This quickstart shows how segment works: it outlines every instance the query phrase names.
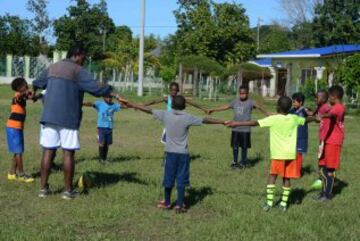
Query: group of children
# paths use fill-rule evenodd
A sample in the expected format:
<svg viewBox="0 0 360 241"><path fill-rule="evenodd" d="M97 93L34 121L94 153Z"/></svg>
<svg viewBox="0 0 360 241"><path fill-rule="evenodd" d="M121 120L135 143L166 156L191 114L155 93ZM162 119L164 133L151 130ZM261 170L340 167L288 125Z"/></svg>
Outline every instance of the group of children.
<svg viewBox="0 0 360 241"><path fill-rule="evenodd" d="M251 126L270 127L270 155L271 159L270 170L266 192L268 196L263 210L268 211L274 206L275 183L278 176L283 177L283 192L279 206L284 212L288 206L288 200L291 190L290 180L300 178L302 165L303 154L307 152L308 142L308 122L315 121L320 122L319 133L319 179L314 183L313 187L321 186L322 190L316 200L327 201L331 199L335 175L335 170L339 169L341 148L344 140L344 122L345 108L342 103L343 89L339 86L331 86L328 91L319 91L316 96L317 109L313 112L304 107L305 98L302 93L295 93L291 98L284 96L279 98L277 102L277 113L270 113L248 97L250 92L246 86L239 87L239 97L227 105L212 109L207 109L178 94L180 89L177 83L170 83L170 95L146 104L136 104L122 99L120 104L114 103L111 97L105 97L103 101L97 101L93 103L83 103L84 106L94 107L98 113L97 125L98 131L99 157L100 163L106 163L109 147L112 143L113 114L124 107L137 109L152 115L163 123L165 127L161 140L165 145L165 157L163 182L165 198L158 203L158 208L169 209L173 207L170 199L172 190L176 182L178 196L175 206L176 213L187 212L184 203L185 187L190 184L189 176L190 160L188 145L188 131L190 126L197 126L203 124L221 124L232 128L231 139L231 145L233 152L232 168L247 168L247 152L251 145ZM13 154L13 161L8 176L8 180L17 180L25 182L34 182L33 178L23 172L22 155L24 151L24 142L23 131L26 113L26 100L30 99L34 100L38 98L29 91L25 79L17 78L12 82L11 86L15 93L11 106L11 113L7 123L6 132L9 152ZM209 114L219 111L233 109L235 118L231 121L225 121L207 117L199 118L184 112L187 103ZM259 109L266 117L257 121L251 120L252 109ZM148 106L162 102L166 102L166 110L152 110ZM239 148L241 148L241 159L238 165Z"/></svg>

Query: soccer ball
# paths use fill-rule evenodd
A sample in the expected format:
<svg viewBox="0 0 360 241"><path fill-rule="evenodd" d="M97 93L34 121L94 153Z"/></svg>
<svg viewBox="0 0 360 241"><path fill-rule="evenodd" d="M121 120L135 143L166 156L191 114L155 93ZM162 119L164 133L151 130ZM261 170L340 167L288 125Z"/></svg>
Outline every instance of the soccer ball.
<svg viewBox="0 0 360 241"><path fill-rule="evenodd" d="M85 173L81 176L79 178L77 182L78 188L82 191L84 191L95 186L93 179L92 177L91 179L91 175Z"/></svg>

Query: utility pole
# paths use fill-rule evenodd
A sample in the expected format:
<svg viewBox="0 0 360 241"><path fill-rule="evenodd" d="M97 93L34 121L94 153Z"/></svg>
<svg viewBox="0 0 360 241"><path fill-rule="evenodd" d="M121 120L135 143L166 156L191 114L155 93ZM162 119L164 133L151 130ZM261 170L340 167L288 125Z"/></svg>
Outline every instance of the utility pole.
<svg viewBox="0 0 360 241"><path fill-rule="evenodd" d="M144 30L145 24L145 0L140 0L141 2L141 27L140 34L139 53L139 60L138 79L138 86L137 95L139 96L143 96L143 89L144 69L144 36L145 28Z"/></svg>
<svg viewBox="0 0 360 241"><path fill-rule="evenodd" d="M259 52L260 46L260 31L261 23L263 20L259 17L258 16L257 29L257 52Z"/></svg>

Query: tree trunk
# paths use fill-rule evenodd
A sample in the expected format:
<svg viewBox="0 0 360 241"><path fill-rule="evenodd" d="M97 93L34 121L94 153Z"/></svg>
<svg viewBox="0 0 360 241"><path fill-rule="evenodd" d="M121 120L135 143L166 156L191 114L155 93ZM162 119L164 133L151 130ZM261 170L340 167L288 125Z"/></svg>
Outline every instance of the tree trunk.
<svg viewBox="0 0 360 241"><path fill-rule="evenodd" d="M198 93L198 68L195 68L194 72L193 81L193 97L197 97Z"/></svg>
<svg viewBox="0 0 360 241"><path fill-rule="evenodd" d="M179 74L178 78L180 89L180 93L183 94L183 67L181 63L179 65Z"/></svg>

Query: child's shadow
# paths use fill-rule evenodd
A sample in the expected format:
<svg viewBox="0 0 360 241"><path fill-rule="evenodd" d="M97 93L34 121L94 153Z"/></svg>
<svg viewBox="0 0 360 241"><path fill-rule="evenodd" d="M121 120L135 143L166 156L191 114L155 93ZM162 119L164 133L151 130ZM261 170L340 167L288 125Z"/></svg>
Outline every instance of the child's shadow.
<svg viewBox="0 0 360 241"><path fill-rule="evenodd" d="M109 185L115 184L121 181L125 181L125 182L138 184L143 185L149 185L146 181L139 179L136 172L125 172L120 174L118 173L113 173L93 172L89 172L88 175L93 181L94 182L94 186L99 187L105 187Z"/></svg>
<svg viewBox="0 0 360 241"><path fill-rule="evenodd" d="M191 154L190 156L190 160L193 161L198 160L196 159L201 159L202 156L199 154Z"/></svg>
<svg viewBox="0 0 360 241"><path fill-rule="evenodd" d="M189 188L187 191L188 194L186 198L186 203L188 208L190 208L200 202L208 196L213 194L212 188L210 187L202 187L200 188Z"/></svg>
<svg viewBox="0 0 360 241"><path fill-rule="evenodd" d="M333 195L335 196L337 195L342 193L340 192L342 192L344 188L348 187L349 184L346 182L339 179L335 179L335 181L333 189Z"/></svg>
<svg viewBox="0 0 360 241"><path fill-rule="evenodd" d="M262 155L260 153L256 153L256 156L252 158L248 158L246 164L248 168L251 168L257 165L262 159Z"/></svg>
<svg viewBox="0 0 360 241"><path fill-rule="evenodd" d="M311 165L307 165L303 167L302 167L301 171L303 177L305 175L310 175L312 173L317 171L315 170L314 169Z"/></svg>
<svg viewBox="0 0 360 241"><path fill-rule="evenodd" d="M305 197L308 193L304 189L298 188L296 188L291 191L288 202L289 205L300 205L304 199Z"/></svg>
<svg viewBox="0 0 360 241"><path fill-rule="evenodd" d="M111 163L112 162L121 162L130 161L139 160L140 158L139 156L131 155L120 155L118 156L113 158L109 158L109 162Z"/></svg>

